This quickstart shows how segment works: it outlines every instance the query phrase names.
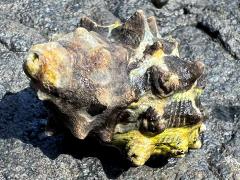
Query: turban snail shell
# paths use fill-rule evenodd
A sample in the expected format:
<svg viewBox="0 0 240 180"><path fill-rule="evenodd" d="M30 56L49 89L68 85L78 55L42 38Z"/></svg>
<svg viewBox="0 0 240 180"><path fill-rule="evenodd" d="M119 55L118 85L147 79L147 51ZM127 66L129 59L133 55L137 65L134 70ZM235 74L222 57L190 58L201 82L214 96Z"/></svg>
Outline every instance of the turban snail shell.
<svg viewBox="0 0 240 180"><path fill-rule="evenodd" d="M147 18L143 11L139 10L123 23L117 22L108 26L101 26L87 17L81 18L81 26L74 31L67 34L53 36L52 41L32 46L24 64L24 71L31 79L32 87L37 90L38 97L43 100L49 111L47 130L55 132L63 127L67 127L76 138L83 139L88 135L95 134L104 142L112 143L117 146L124 146L128 152L129 159L136 165L143 165L151 155L182 156L187 152L188 148L201 148L201 143L198 136L203 129L204 114L199 99L204 87L204 64L199 61L191 61L179 58L178 43L174 38L162 38L159 33L156 21L154 17Z"/></svg>

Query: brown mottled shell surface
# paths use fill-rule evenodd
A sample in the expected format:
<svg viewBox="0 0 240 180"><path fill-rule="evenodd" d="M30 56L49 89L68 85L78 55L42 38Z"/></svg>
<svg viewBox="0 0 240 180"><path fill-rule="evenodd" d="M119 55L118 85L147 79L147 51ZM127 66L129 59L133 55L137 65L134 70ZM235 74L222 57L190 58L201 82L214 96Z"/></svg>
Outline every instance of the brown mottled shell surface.
<svg viewBox="0 0 240 180"><path fill-rule="evenodd" d="M132 130L139 130L140 132L161 133L167 128L189 126L197 124L203 120L203 113L198 102L198 98L202 88L202 80L204 69L204 65L199 61L190 61L179 58L178 47L178 42L171 38L163 38L159 35L155 18L153 17L146 18L143 11L139 10L124 23L117 22L108 26L101 26L86 17L81 19L81 26L73 32L63 35L55 36L51 42L35 45L30 49L28 57L24 65L24 69L26 73L32 80L33 87L38 91L38 95L48 107L50 113L48 126L48 130L56 131L60 126L66 127L71 131L73 135L80 139L84 139L90 132L96 134L104 141L111 141L114 134L119 133L125 133Z"/></svg>

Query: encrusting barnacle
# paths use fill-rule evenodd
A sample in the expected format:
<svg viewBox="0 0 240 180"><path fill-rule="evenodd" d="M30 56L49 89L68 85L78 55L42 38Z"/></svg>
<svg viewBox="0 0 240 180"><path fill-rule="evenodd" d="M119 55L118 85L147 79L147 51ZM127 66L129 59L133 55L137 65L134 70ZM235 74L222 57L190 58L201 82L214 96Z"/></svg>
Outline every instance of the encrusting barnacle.
<svg viewBox="0 0 240 180"><path fill-rule="evenodd" d="M44 103L49 111L47 130L55 132L64 127L68 128L75 137L82 139L89 135L95 134L104 142L112 143L117 146L125 146L130 160L137 165L143 165L151 155L182 156L187 152L188 148L200 148L201 143L198 137L203 126L204 116L199 97L203 90L204 64L199 61L184 60L179 57L178 42L172 38L162 38L159 33L155 17L146 18L144 12L139 10L124 23L117 22L108 26L101 26L87 17L81 18L81 26L74 31L67 34L54 36L51 42L33 45L23 66L25 72L31 79L32 87L37 90L38 96Z"/></svg>

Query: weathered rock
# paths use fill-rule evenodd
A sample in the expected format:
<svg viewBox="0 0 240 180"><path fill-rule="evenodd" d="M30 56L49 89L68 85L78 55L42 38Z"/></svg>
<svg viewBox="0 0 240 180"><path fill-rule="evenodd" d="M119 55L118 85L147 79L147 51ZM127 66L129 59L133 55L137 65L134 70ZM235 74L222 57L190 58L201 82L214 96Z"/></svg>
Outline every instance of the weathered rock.
<svg viewBox="0 0 240 180"><path fill-rule="evenodd" d="M208 68L208 85L202 98L203 105L208 107L209 117L207 121L207 130L202 137L203 141L203 149L189 153L185 158L181 159L160 160L153 161L142 167L130 167L127 162L120 162L121 158L120 154L114 150L108 150L98 145L97 147L89 140L85 142L79 142L70 137L63 141L61 136L51 137L45 137L42 133L42 128L46 121L46 114L45 110L32 91L24 88L28 87L28 80L22 71L22 62L26 52L10 51L5 43L0 42L0 66L1 70L0 91L1 98L0 107L0 178L11 179L42 179L46 178L53 179L93 179L99 178L103 179L112 178L127 179L131 178L180 179L236 179L240 177L239 121L240 101L239 52L239 4L238 0L220 1L209 0L203 1L188 0L180 1L170 1L160 9L155 8L150 1L105 1L85 1L81 4L77 1L16 1L8 0L0 2L0 13L1 19L6 19L1 23L14 28L16 33L21 32L21 39L25 42L12 46L25 51L30 45L42 40L39 34L46 38L55 32L70 31L76 28L82 15L93 15L96 11L95 20L102 20L106 18L111 22L117 19L125 19L138 9L143 9L150 15L156 15L161 35L171 35L176 38L180 39L180 55L192 59L202 59ZM0 30L0 39L7 39L14 35L13 30ZM12 26L12 22L23 25ZM100 149L98 154L95 149ZM29 33L33 36L26 35Z"/></svg>

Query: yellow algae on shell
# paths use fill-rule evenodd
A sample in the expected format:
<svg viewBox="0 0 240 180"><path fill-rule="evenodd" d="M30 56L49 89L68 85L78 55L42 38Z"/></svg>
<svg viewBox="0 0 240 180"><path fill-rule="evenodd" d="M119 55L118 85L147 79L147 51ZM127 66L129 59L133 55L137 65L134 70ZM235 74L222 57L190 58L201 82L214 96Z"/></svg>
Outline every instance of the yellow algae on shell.
<svg viewBox="0 0 240 180"><path fill-rule="evenodd" d="M190 100L193 101L202 94L203 90L200 88L199 88L195 85L193 85L188 91L182 92L178 92L173 95L173 99L176 101Z"/></svg>
<svg viewBox="0 0 240 180"><path fill-rule="evenodd" d="M71 69L66 67L66 60L68 56L68 52L60 45L56 43L52 42L51 43L39 44L35 45L31 48L31 52L28 57L26 63L27 70L29 74L36 78L40 78L42 82L45 86L59 87L67 83L68 82L64 82L64 76L69 76L71 73Z"/></svg>
<svg viewBox="0 0 240 180"><path fill-rule="evenodd" d="M162 155L172 157L182 157L187 152L189 148L201 148L201 143L199 140L199 131L202 124L200 123L191 127L171 128L167 129L163 132L154 136L147 134L143 134L138 131L134 130L126 133L120 134L115 134L113 138L112 143L118 146L124 146L127 150L129 159L137 166L143 165L152 155Z"/></svg>
<svg viewBox="0 0 240 180"><path fill-rule="evenodd" d="M33 53L30 53L27 58L27 62L26 60L25 65L26 71L32 75L32 77L36 78L36 74L39 72L40 68L40 63L37 55Z"/></svg>

